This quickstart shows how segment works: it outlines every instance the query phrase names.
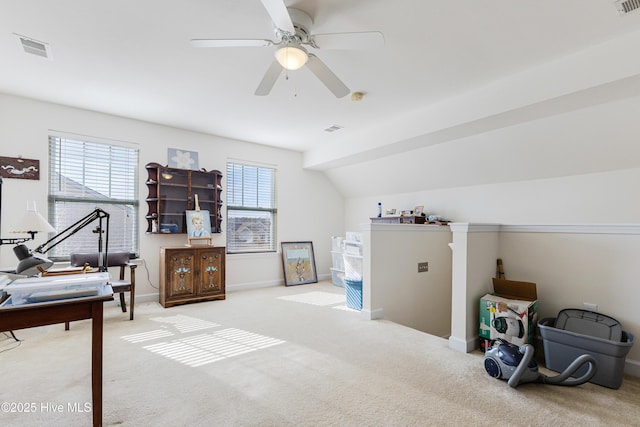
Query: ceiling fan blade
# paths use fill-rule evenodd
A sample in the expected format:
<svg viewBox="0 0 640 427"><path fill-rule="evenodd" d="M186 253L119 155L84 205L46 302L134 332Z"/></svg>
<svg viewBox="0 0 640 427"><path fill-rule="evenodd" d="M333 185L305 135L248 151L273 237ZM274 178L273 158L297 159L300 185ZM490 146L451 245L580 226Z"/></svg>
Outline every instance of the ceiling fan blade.
<svg viewBox="0 0 640 427"><path fill-rule="evenodd" d="M381 32L375 31L369 32L332 33L328 34L317 34L312 37L317 47L323 49L332 49L355 50L355 49L370 50L383 48L385 44L384 36Z"/></svg>
<svg viewBox="0 0 640 427"><path fill-rule="evenodd" d="M312 72L337 98L341 98L350 93L350 90L316 55L310 54L306 65Z"/></svg>
<svg viewBox="0 0 640 427"><path fill-rule="evenodd" d="M281 65L275 60L274 60L267 70L263 78L259 84L255 92L255 95L262 96L268 95L275 84L283 69Z"/></svg>
<svg viewBox="0 0 640 427"><path fill-rule="evenodd" d="M211 47L265 47L273 45L272 41L264 39L192 39L190 42L193 47L201 48L202 47L206 48Z"/></svg>
<svg viewBox="0 0 640 427"><path fill-rule="evenodd" d="M284 0L260 0L277 28L285 31L292 34L295 34L293 23L285 5Z"/></svg>

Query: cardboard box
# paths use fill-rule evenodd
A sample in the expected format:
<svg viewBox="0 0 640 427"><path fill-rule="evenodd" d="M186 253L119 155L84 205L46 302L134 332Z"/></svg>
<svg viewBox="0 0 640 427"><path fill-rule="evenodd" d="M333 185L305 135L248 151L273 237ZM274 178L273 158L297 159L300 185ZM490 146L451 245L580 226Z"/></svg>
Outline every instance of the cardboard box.
<svg viewBox="0 0 640 427"><path fill-rule="evenodd" d="M479 316L480 324L479 333L480 339L494 340L500 338L516 345L521 345L527 343L534 343L535 335L535 328L537 324L537 295L535 283L514 281L493 278L494 293L483 296L480 301L480 309Z"/></svg>

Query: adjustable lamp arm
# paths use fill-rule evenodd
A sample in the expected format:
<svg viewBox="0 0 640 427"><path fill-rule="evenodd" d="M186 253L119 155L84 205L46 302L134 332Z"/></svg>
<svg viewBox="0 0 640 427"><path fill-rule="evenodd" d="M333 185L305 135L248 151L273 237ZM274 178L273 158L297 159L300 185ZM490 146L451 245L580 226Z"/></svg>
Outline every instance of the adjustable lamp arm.
<svg viewBox="0 0 640 427"><path fill-rule="evenodd" d="M35 232L28 232L30 233L34 233L30 235L33 237L15 238L1 238L0 241L0 246L2 245L9 244L14 245L24 243L28 241L33 240L35 236L34 237Z"/></svg>
<svg viewBox="0 0 640 427"><path fill-rule="evenodd" d="M97 207L94 211L79 220L67 228L36 248L34 252L43 254L47 252L96 220L100 221L93 232L98 234L98 254L102 257L102 243L103 219L106 219L106 224L105 253L107 253L108 245L108 233L109 213ZM106 271L106 261L103 257L100 261L100 271Z"/></svg>

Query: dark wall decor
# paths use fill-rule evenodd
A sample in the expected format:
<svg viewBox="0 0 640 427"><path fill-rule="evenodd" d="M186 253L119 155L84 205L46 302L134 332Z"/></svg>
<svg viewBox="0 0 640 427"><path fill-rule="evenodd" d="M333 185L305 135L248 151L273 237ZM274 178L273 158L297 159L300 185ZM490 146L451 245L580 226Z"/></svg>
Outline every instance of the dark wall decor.
<svg viewBox="0 0 640 427"><path fill-rule="evenodd" d="M0 157L0 175L4 178L11 178L24 179L39 180L40 169L39 164L39 160L31 159L25 159L21 157L14 158L12 157Z"/></svg>

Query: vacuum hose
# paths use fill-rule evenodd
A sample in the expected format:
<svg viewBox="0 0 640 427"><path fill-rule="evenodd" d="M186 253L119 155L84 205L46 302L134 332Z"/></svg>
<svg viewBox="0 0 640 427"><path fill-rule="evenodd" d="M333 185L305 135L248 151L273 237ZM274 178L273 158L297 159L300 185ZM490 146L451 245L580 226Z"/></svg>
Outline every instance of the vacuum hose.
<svg viewBox="0 0 640 427"><path fill-rule="evenodd" d="M596 373L596 359L592 356L588 354L583 354L577 358L561 373L556 376L548 377L542 374L539 374L536 382L558 385L569 386L576 386L588 382ZM528 343L523 346L518 350L525 354L508 381L509 386L514 388L518 386L523 375L527 370L529 364L533 358L534 354L534 347ZM586 363L590 364L589 365L586 373L580 377L576 378L568 378Z"/></svg>

